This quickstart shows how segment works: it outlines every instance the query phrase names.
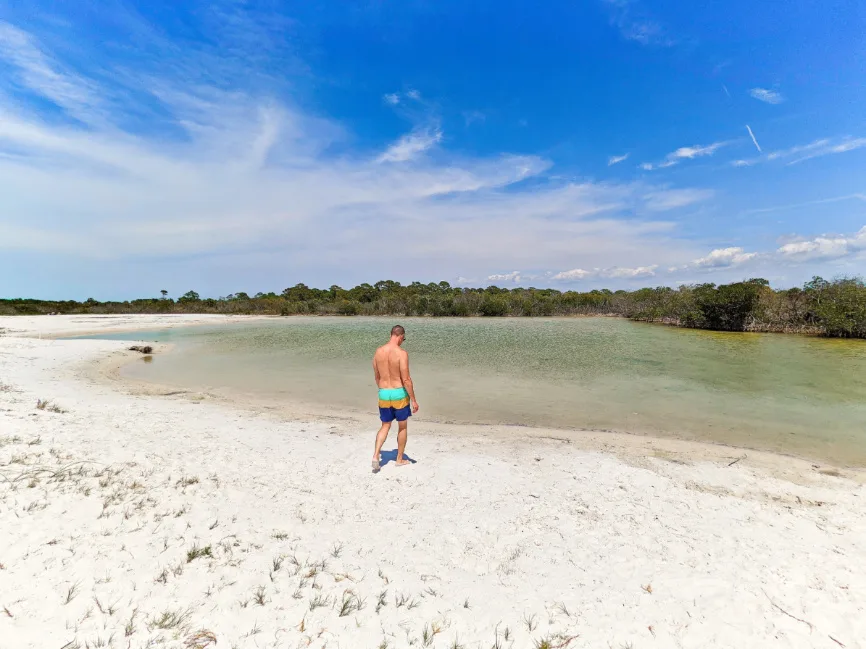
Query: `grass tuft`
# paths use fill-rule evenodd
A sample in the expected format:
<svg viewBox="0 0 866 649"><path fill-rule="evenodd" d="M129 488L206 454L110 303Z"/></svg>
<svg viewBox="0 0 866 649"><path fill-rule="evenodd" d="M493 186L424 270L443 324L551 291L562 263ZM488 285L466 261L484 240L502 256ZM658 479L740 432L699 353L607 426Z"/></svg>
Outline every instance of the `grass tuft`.
<svg viewBox="0 0 866 649"><path fill-rule="evenodd" d="M139 610L137 608L132 611L129 619L126 623L124 627L124 633L125 637L129 637L136 632L135 619Z"/></svg>
<svg viewBox="0 0 866 649"><path fill-rule="evenodd" d="M428 647L432 645L436 636L442 632L442 627L439 623L434 621L430 624L425 624L422 630L422 644L424 647Z"/></svg>
<svg viewBox="0 0 866 649"><path fill-rule="evenodd" d="M321 594L316 594L310 601L309 606L309 610L313 611L321 607L326 607L330 605L330 598L326 597Z"/></svg>
<svg viewBox="0 0 866 649"><path fill-rule="evenodd" d="M209 545L201 548L194 544L191 549L187 551L186 561L189 563L196 559L203 557L213 558L212 547Z"/></svg>
<svg viewBox="0 0 866 649"><path fill-rule="evenodd" d="M387 590L384 590L379 593L376 608L375 610L377 614L381 611L381 609L387 606L387 602L386 600L388 592Z"/></svg>
<svg viewBox="0 0 866 649"><path fill-rule="evenodd" d="M64 605L68 605L72 601L73 601L78 594L79 593L78 588L80 584L76 582L69 587L64 598Z"/></svg>
<svg viewBox="0 0 866 649"><path fill-rule="evenodd" d="M345 617L364 608L365 604L365 600L363 600L350 590L346 590L343 594L341 605L339 612L339 617Z"/></svg>
<svg viewBox="0 0 866 649"><path fill-rule="evenodd" d="M37 399L36 409L56 413L66 413L67 411L59 406L48 400Z"/></svg>
<svg viewBox="0 0 866 649"><path fill-rule="evenodd" d="M158 616L153 617L148 623L149 630L155 629L166 630L177 629L185 625L189 620L191 614L189 610L173 610L167 609Z"/></svg>

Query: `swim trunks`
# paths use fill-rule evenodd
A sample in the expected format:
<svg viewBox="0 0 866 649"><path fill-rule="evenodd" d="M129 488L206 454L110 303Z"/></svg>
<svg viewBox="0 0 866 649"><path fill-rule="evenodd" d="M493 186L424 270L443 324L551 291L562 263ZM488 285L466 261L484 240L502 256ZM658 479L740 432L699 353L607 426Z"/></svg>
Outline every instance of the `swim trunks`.
<svg viewBox="0 0 866 649"><path fill-rule="evenodd" d="M380 419L384 423L388 423L395 419L399 422L405 421L411 415L411 411L408 393L404 387L398 388L380 388L378 394Z"/></svg>

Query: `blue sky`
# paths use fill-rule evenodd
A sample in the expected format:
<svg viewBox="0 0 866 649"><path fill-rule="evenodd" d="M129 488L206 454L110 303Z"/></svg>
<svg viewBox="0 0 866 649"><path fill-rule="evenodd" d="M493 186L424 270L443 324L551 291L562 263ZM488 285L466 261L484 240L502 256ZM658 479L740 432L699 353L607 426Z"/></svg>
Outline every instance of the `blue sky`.
<svg viewBox="0 0 866 649"><path fill-rule="evenodd" d="M866 264L866 5L855 0L699 3L665 0L604 0L531 2L420 0L349 2L56 2L0 3L0 296L127 298L193 289L207 295L278 290L298 282L325 287L385 279L453 282L458 285L551 286L562 289L617 288L765 277L777 286L798 285L812 276L864 274Z"/></svg>

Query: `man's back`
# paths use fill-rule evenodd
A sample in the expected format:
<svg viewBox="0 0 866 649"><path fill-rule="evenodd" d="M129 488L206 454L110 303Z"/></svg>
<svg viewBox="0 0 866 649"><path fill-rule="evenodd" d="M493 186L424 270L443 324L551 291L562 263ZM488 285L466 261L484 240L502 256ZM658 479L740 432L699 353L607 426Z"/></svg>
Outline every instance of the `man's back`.
<svg viewBox="0 0 866 649"><path fill-rule="evenodd" d="M401 371L401 362L407 353L398 346L389 343L378 348L374 356L374 363L377 373L377 382L379 388L396 388L404 386Z"/></svg>

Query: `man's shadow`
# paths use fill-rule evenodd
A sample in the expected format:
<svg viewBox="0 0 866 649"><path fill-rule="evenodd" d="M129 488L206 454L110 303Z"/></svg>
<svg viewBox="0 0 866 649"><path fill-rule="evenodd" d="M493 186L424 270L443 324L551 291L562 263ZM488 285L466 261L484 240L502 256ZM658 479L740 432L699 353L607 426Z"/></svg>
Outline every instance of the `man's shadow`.
<svg viewBox="0 0 866 649"><path fill-rule="evenodd" d="M381 451L380 456L380 466L383 467L392 462L396 462L397 454L397 450L395 449L391 451ZM412 464L416 464L416 460L413 459L404 452L403 458Z"/></svg>

